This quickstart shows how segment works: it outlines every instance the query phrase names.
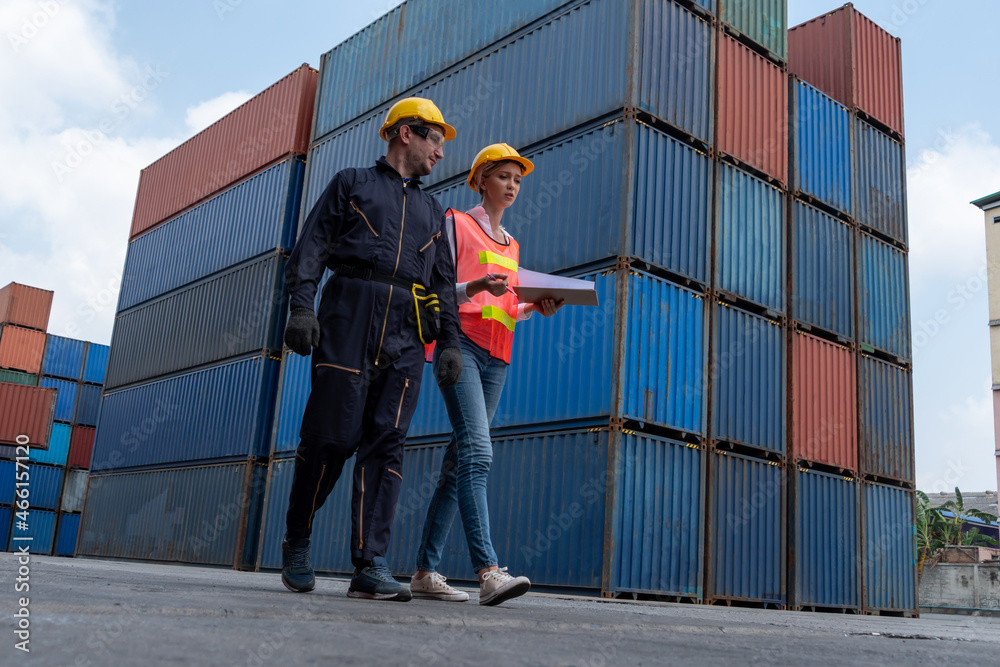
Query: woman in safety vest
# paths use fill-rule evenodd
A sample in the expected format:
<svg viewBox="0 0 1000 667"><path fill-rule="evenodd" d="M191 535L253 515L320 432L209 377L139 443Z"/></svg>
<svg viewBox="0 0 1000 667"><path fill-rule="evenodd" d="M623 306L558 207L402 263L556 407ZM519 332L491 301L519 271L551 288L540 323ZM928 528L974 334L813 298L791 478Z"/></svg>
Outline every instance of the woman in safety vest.
<svg viewBox="0 0 1000 667"><path fill-rule="evenodd" d="M456 385L441 389L453 429L442 467L442 476L429 507L417 556L417 571L411 581L411 591L414 598L466 601L469 594L452 588L436 570L457 509L461 512L472 564L480 583L480 604L495 605L528 592L530 581L524 576L513 577L500 567L491 542L486 487L493 454L489 427L500 398L511 354L515 322L527 319L536 311L550 317L563 303L547 299L537 304L521 304L509 286L517 284L519 245L501 226L502 213L515 202L522 177L533 171L533 164L503 142L483 148L474 160L467 185L482 196L482 204L465 213L447 210L445 228L455 257L457 301L461 328L462 373Z"/></svg>

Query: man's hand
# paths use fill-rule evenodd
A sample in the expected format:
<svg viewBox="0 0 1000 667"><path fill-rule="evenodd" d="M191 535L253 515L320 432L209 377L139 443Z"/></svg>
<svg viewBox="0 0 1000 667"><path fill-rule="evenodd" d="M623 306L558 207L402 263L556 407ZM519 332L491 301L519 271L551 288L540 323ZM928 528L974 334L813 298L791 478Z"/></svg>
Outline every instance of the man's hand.
<svg viewBox="0 0 1000 667"><path fill-rule="evenodd" d="M439 387L450 387L456 385L461 375L463 367L461 350L457 347L450 347L442 350L438 361L436 379Z"/></svg>
<svg viewBox="0 0 1000 667"><path fill-rule="evenodd" d="M308 356L311 352L313 347L317 347L320 342L320 327L317 319L312 309L299 307L292 310L285 329L284 338L285 344L294 352L302 356Z"/></svg>
<svg viewBox="0 0 1000 667"><path fill-rule="evenodd" d="M466 294L471 297L484 291L488 292L494 296L499 297L506 293L509 286L507 274L489 274L468 282L466 289Z"/></svg>
<svg viewBox="0 0 1000 667"><path fill-rule="evenodd" d="M555 301L552 299L542 299L539 303L533 304L529 304L526 308L526 310L540 313L546 317L550 317L556 313L564 304L564 300Z"/></svg>

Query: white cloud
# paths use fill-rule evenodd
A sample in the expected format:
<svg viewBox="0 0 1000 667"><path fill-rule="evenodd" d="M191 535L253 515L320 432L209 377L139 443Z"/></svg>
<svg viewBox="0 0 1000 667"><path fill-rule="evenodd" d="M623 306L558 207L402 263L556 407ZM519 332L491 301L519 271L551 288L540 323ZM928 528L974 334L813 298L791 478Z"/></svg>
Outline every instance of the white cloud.
<svg viewBox="0 0 1000 667"><path fill-rule="evenodd" d="M244 91L228 92L198 105L187 110L186 117L186 123L193 134L201 131L250 99L252 95Z"/></svg>

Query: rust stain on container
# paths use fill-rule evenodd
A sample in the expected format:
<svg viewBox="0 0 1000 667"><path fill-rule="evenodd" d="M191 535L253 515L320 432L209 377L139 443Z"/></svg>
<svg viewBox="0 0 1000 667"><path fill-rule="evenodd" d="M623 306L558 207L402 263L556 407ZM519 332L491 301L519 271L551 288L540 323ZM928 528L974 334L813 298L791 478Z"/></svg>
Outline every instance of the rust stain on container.
<svg viewBox="0 0 1000 667"><path fill-rule="evenodd" d="M12 282L0 290L0 324L12 324L42 331L47 329L54 292Z"/></svg>
<svg viewBox="0 0 1000 667"><path fill-rule="evenodd" d="M13 369L36 375L40 373L47 335L44 332L11 325L0 326L0 368Z"/></svg>
<svg viewBox="0 0 1000 667"><path fill-rule="evenodd" d="M303 154L307 152L310 135L318 72L303 65L177 148L144 169L141 173L133 216L130 239L203 200L215 193L290 154Z"/></svg>
<svg viewBox="0 0 1000 667"><path fill-rule="evenodd" d="M783 183L787 183L788 159L788 89L786 72L729 36L718 34L718 111L716 133L718 151L735 158Z"/></svg>
<svg viewBox="0 0 1000 667"><path fill-rule="evenodd" d="M27 445L44 449L48 447L56 396L55 390L11 383L0 383L0 443L8 445Z"/></svg>
<svg viewBox="0 0 1000 667"><path fill-rule="evenodd" d="M839 9L794 27L789 32L789 70L854 111L859 111L877 121L902 137L904 133L901 48L899 39L885 31L848 3Z"/></svg>
<svg viewBox="0 0 1000 667"><path fill-rule="evenodd" d="M853 353L844 347L807 334L795 333L793 337L793 367L792 371L793 417L791 450L793 458L798 461L807 461L836 467L846 471L856 471L858 462L857 433L857 398L856 365Z"/></svg>

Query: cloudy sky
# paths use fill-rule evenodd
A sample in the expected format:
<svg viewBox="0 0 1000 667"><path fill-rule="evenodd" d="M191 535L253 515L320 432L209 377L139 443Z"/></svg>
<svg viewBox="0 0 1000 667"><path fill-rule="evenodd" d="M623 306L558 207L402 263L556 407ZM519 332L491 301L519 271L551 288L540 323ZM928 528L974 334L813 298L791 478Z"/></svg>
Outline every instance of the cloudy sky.
<svg viewBox="0 0 1000 667"><path fill-rule="evenodd" d="M104 343L109 342L139 170L304 62L318 68L320 55L397 4L397 0L270 2L263 0L175 0L167 3L88 0L1 0L0 9L0 195L0 286L14 280L55 291L50 331ZM918 485L931 492L959 485L966 490L996 489L993 436L983 217L968 201L1000 190L1000 96L993 80L1000 64L992 29L1000 19L1000 5L989 0L966 0L958 13L952 0L855 0L856 7L903 41L911 252L911 290L915 343L915 393ZM791 26L837 7L839 1L788 0ZM943 309L945 325L931 326Z"/></svg>

